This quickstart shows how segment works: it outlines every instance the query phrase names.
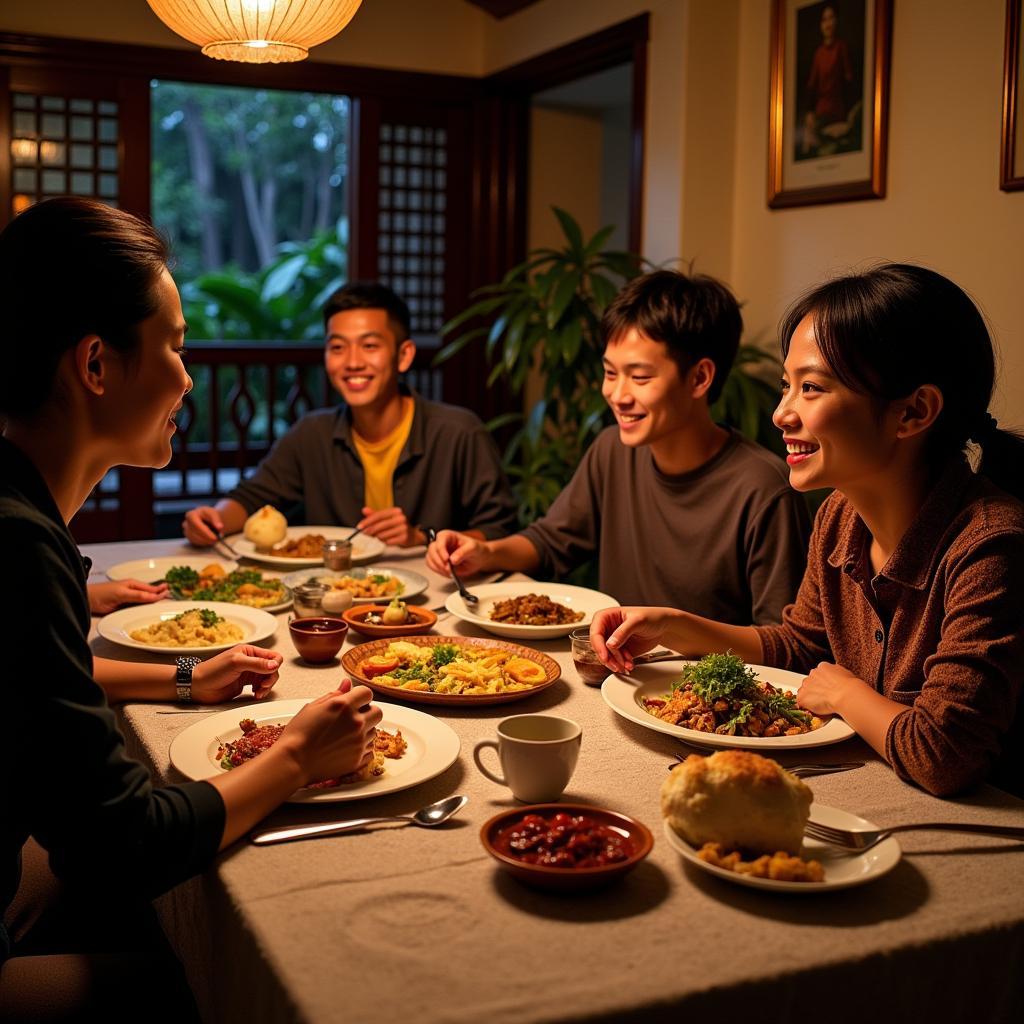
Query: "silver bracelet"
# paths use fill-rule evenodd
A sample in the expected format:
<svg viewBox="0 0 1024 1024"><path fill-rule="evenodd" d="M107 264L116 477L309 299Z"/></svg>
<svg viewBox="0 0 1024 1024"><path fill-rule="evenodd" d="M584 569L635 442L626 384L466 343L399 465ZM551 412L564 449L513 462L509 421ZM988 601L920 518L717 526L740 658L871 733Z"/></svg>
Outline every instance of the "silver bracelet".
<svg viewBox="0 0 1024 1024"><path fill-rule="evenodd" d="M181 656L176 659L176 683L177 697L180 702L187 703L192 703L192 682L194 669L199 665L201 659L193 656Z"/></svg>

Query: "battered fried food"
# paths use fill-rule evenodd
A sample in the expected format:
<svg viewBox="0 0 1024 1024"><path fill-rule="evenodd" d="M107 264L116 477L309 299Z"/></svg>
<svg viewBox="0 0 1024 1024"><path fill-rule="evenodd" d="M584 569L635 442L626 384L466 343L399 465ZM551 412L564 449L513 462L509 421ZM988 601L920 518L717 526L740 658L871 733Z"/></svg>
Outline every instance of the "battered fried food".
<svg viewBox="0 0 1024 1024"><path fill-rule="evenodd" d="M271 550L271 554L278 557L312 559L319 559L322 555L322 548L327 539L321 534L307 534L286 541Z"/></svg>
<svg viewBox="0 0 1024 1024"><path fill-rule="evenodd" d="M734 850L726 853L721 845L716 843L707 843L697 853L697 857L712 865L741 874L780 881L803 882L824 882L824 870L820 862L791 856L784 851L778 851L772 855L763 855L751 861L743 860L739 851Z"/></svg>

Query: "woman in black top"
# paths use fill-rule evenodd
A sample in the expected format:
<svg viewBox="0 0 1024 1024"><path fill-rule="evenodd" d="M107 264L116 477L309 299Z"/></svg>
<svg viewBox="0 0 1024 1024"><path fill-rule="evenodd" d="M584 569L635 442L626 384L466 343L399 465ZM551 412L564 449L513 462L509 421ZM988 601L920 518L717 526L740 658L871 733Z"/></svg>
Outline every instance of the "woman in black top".
<svg viewBox="0 0 1024 1024"><path fill-rule="evenodd" d="M312 781L353 771L368 759L379 714L366 687L343 687L312 702L292 720L278 743L257 759L209 781L154 788L145 769L127 756L104 692L118 699L173 699L175 683L168 667L94 663L87 640L90 624L85 568L66 525L107 470L118 464L160 467L170 459L173 418L191 384L182 361L185 326L164 243L147 223L92 200L61 198L31 206L0 233L0 351L4 356L0 382L0 536L6 573L0 599L0 648L8 658L2 680L6 727L0 751L0 912L11 905L19 886L22 849L30 836L47 852L53 873L72 890L86 887L109 898L151 897L192 875L295 791ZM195 683L197 695L210 701L232 697L247 683L263 696L276 678L280 656L243 645L203 664ZM0 928L0 1016L17 1014L31 966ZM30 992L37 1006L45 993Z"/></svg>

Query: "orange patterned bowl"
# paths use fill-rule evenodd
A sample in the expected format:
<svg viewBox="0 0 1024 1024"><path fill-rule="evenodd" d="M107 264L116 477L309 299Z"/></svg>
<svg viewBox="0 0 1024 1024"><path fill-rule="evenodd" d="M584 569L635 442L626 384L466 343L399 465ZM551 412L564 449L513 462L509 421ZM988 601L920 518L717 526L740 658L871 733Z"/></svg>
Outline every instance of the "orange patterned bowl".
<svg viewBox="0 0 1024 1024"><path fill-rule="evenodd" d="M365 621L370 614L382 614L388 606L380 605L362 605L345 610L342 617L352 629L367 637L375 639L402 637L422 634L433 628L438 618L437 614L428 609L407 605L407 612L411 621L403 624L370 624Z"/></svg>

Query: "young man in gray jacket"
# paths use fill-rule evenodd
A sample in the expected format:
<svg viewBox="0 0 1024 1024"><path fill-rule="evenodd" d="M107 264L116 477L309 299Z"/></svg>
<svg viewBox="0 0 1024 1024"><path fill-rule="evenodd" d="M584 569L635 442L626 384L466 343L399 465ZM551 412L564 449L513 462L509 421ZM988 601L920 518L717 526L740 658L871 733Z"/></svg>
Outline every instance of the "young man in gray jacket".
<svg viewBox="0 0 1024 1024"><path fill-rule="evenodd" d="M480 419L469 410L429 401L402 388L399 375L410 368L417 348L409 336L409 308L395 293L383 285L355 283L336 291L325 305L325 370L346 405L309 412L278 440L255 470L214 507L204 506L188 511L182 527L188 540L201 547L215 543L217 530L229 534L241 529L247 517L267 503L285 512L300 506L304 523L355 526L389 544L411 546L427 542L418 524L454 525L476 538L501 537L515 526L515 508L496 446Z"/></svg>

